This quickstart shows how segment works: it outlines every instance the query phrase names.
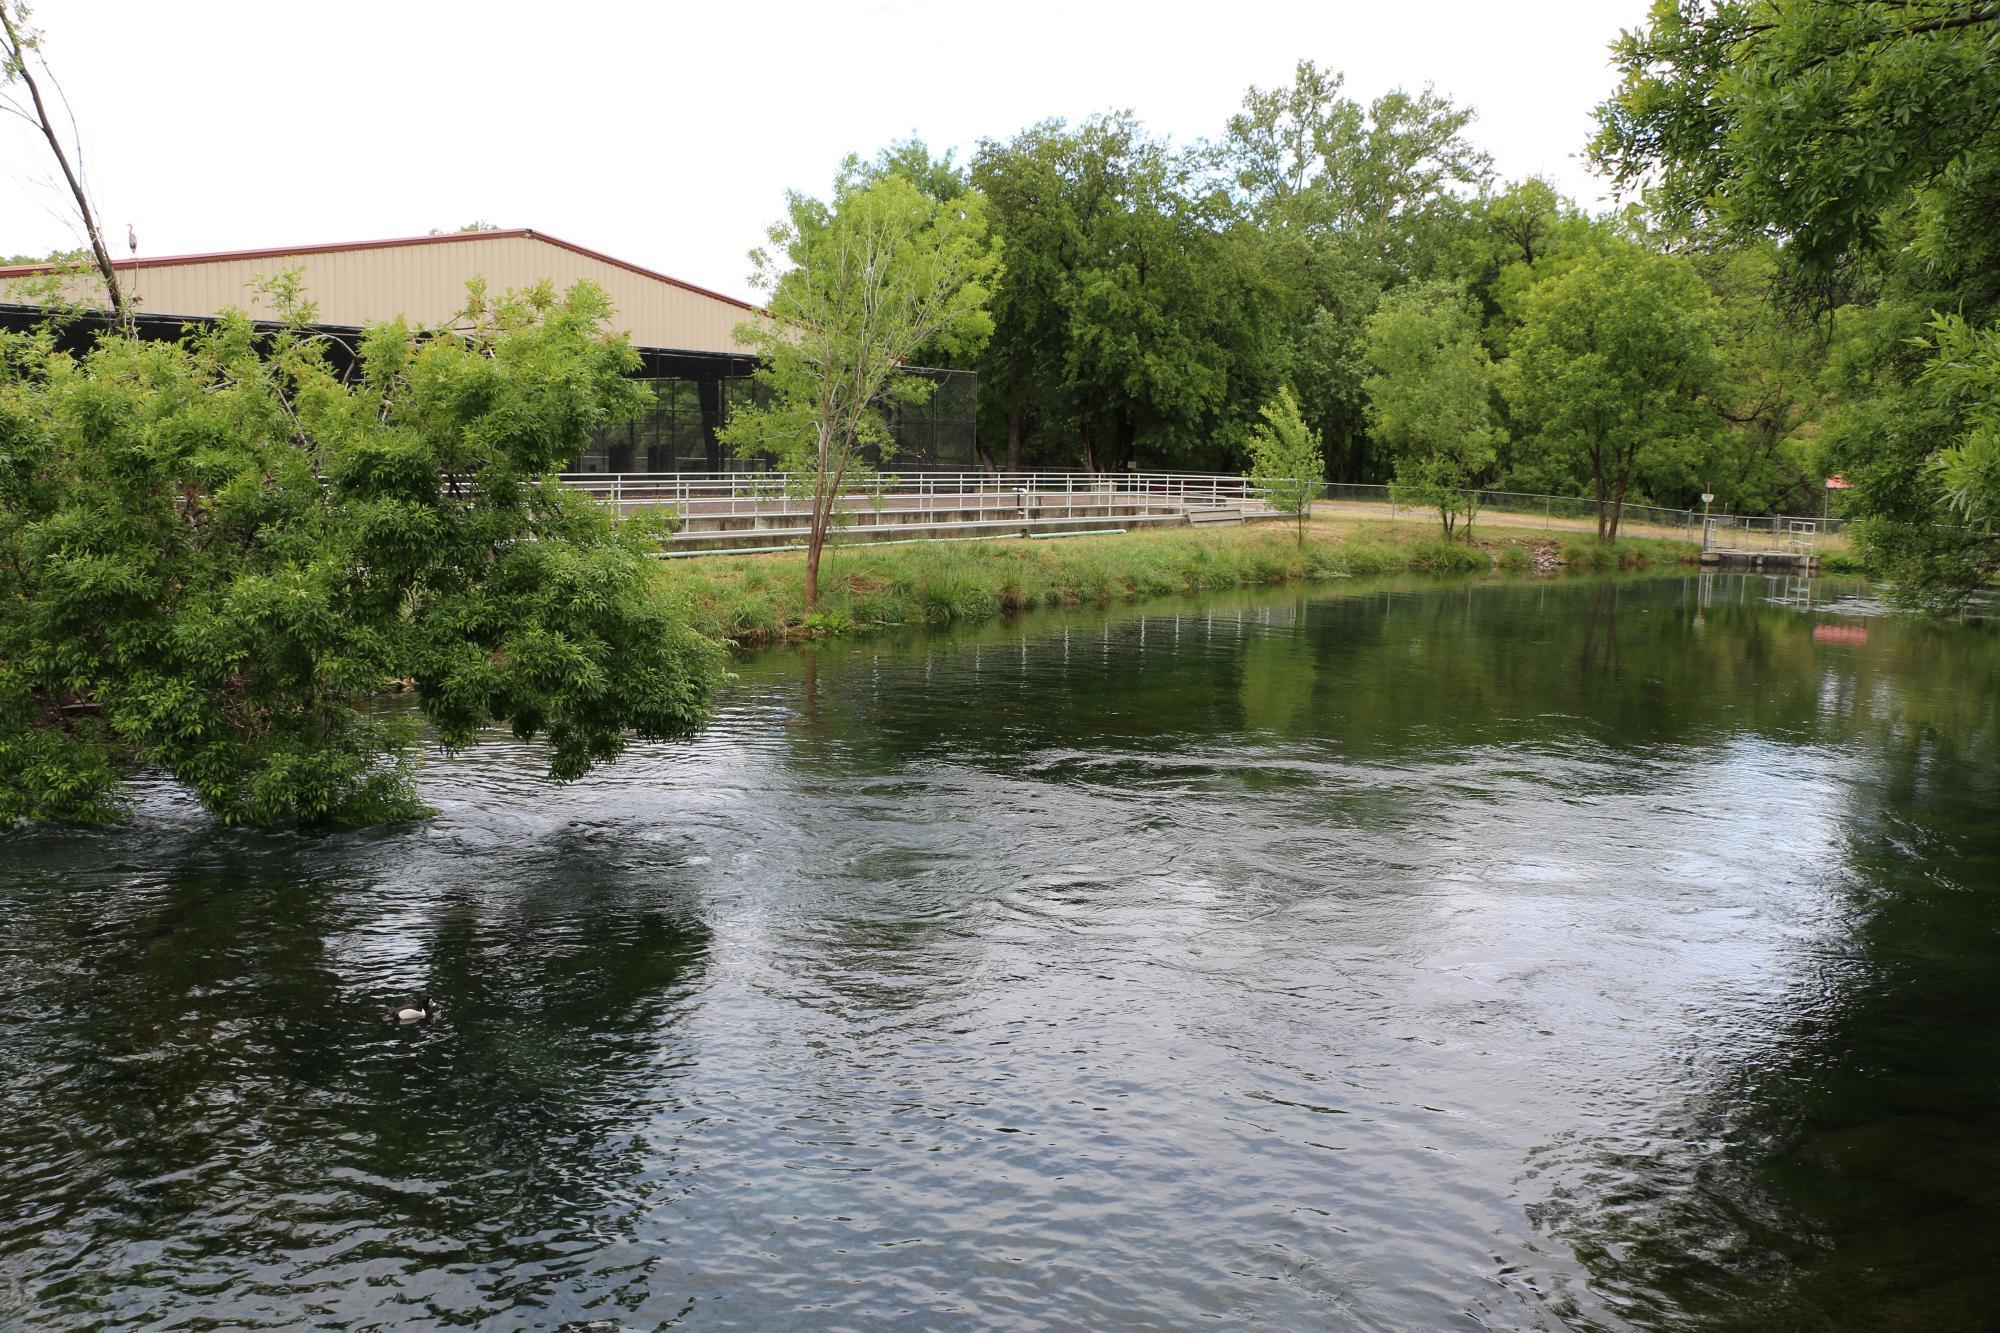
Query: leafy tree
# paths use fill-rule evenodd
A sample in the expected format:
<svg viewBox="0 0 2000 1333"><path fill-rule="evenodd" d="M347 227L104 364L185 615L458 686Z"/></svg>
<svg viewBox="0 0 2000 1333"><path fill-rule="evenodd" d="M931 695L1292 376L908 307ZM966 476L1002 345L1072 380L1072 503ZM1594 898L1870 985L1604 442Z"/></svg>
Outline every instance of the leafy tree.
<svg viewBox="0 0 2000 1333"><path fill-rule="evenodd" d="M1282 341L1275 373L1296 387L1302 413L1318 434L1339 479L1365 480L1380 467L1370 457L1364 392L1366 322L1384 288L1438 270L1452 260L1451 241L1466 214L1464 198L1490 176L1490 160L1464 136L1473 114L1428 89L1417 95L1395 91L1366 106L1344 95L1342 75L1303 60L1288 87L1250 89L1208 157L1225 180L1263 276L1275 293Z"/></svg>
<svg viewBox="0 0 2000 1333"><path fill-rule="evenodd" d="M1313 502L1324 484L1324 461L1316 438L1301 417L1296 402L1289 390L1281 386L1276 398L1260 407L1261 422L1252 429L1249 439L1250 477L1263 491L1267 503L1278 512L1296 515L1298 544L1302 545Z"/></svg>
<svg viewBox="0 0 2000 1333"><path fill-rule="evenodd" d="M1501 378L1518 428L1530 436L1530 447L1560 467L1570 467L1587 477L1596 501L1599 540L1614 540L1634 471L1702 451L1720 427L1711 399L1720 371L1712 297L1688 263L1628 244L1586 259L1566 273L1540 281L1527 295L1525 317Z"/></svg>
<svg viewBox="0 0 2000 1333"><path fill-rule="evenodd" d="M1923 370L1919 383L1961 420L1961 427L1953 432L1955 443L1936 454L1932 464L1951 502L1968 521L1990 523L2000 512L2000 327L1975 328L1959 315L1940 315L1934 320L1927 346L1935 354Z"/></svg>
<svg viewBox="0 0 2000 1333"><path fill-rule="evenodd" d="M922 139L913 137L880 150L874 159L864 163L857 154L846 157L837 174L837 190L855 190L883 178L903 179L939 205L953 205L971 190L969 172L955 161L954 149L935 156ZM915 349L908 360L910 365L934 368L974 369L983 344L967 345L948 332ZM990 209L985 242L990 253L998 254L1000 239L992 230Z"/></svg>
<svg viewBox="0 0 2000 1333"><path fill-rule="evenodd" d="M1085 467L1140 461L1173 466L1215 466L1230 457L1227 442L1243 435L1243 416L1275 379L1270 331L1275 309L1252 249L1230 227L1226 212L1200 188L1196 163L1148 137L1129 116L1099 117L1073 129L1054 121L1031 128L1008 143L984 142L973 163L973 186L988 199L1008 264L994 295L995 334L980 364L982 397L989 413L1004 414L1010 466L1017 466L1029 436L1042 436L1044 453L1080 458Z"/></svg>
<svg viewBox="0 0 2000 1333"><path fill-rule="evenodd" d="M1492 363L1480 338L1477 317L1463 290L1455 284L1433 279L1389 292L1368 324L1367 356L1373 372L1365 382L1371 420L1377 438L1395 456L1395 489L1399 502L1437 509L1447 540L1462 516L1469 536L1479 489L1498 454L1492 407Z"/></svg>
<svg viewBox="0 0 2000 1333"><path fill-rule="evenodd" d="M984 203L975 192L941 203L898 176L842 182L830 204L796 193L789 195L787 217L769 230L770 248L753 252L754 283L767 293L769 319L740 326L738 337L764 357L756 379L768 396L764 404L738 409L721 435L734 450L771 454L810 504L805 601L809 610L817 605L819 564L844 484L869 471L868 452L887 459L895 448L882 409L922 401L935 389L931 382L899 372L918 348L937 343L968 355L993 331L985 301L1000 262L987 242Z"/></svg>
<svg viewBox="0 0 2000 1333"><path fill-rule="evenodd" d="M1364 480L1370 466L1369 439L1363 383L1368 370L1364 352L1366 323L1381 293L1357 270L1341 270L1344 281L1330 277L1319 285L1308 312L1286 341L1279 370L1287 382L1297 385L1301 412L1322 443L1323 450L1332 461L1336 480Z"/></svg>
<svg viewBox="0 0 2000 1333"><path fill-rule="evenodd" d="M1957 611L2000 563L2000 540L1991 517L1996 511L1996 403L2000 403L2000 337L1957 316L1935 316L1925 328L1914 308L1903 306L1876 311L1843 310L1832 372L1841 400L1827 421L1827 454L1842 465L1864 503L1853 507L1854 527L1867 551L1894 576L1893 594L1905 606L1939 614Z"/></svg>
<svg viewBox="0 0 2000 1333"><path fill-rule="evenodd" d="M1443 269L1463 281L1481 310L1488 345L1496 357L1505 355L1508 337L1519 320L1522 297L1535 282L1569 268L1589 254L1599 252L1615 241L1617 228L1610 222L1590 218L1573 202L1540 178L1529 178L1484 192L1469 205L1466 225L1459 230Z"/></svg>
<svg viewBox="0 0 2000 1333"><path fill-rule="evenodd" d="M1268 90L1251 87L1215 152L1249 214L1262 225L1339 240L1348 259L1370 266L1383 284L1421 271L1436 258L1446 229L1463 213L1463 197L1491 178L1491 159L1464 137L1474 113L1427 88L1418 94L1394 90L1365 107L1342 95L1343 75L1301 60L1289 87Z"/></svg>
<svg viewBox="0 0 2000 1333"><path fill-rule="evenodd" d="M1974 240L1991 257L1990 217L2000 189L2000 129L1990 111L2000 100L2000 7L1961 0L1723 0L1711 5L1655 0L1646 26L1624 33L1613 49L1623 83L1601 108L1594 155L1621 185L1654 184L1656 204L1669 214L1752 235L1784 234L1794 252L1824 269L1856 251L1895 238L1894 221L1914 208L1920 216L1919 246L1943 253Z"/></svg>
<svg viewBox="0 0 2000 1333"><path fill-rule="evenodd" d="M477 289L458 333L423 334L396 322L366 332L352 383L330 368L316 339L297 329L265 339L237 316L175 344L109 336L79 360L53 350L49 334L0 337L0 819L102 819L117 811L116 781L139 764L165 769L225 822L370 821L413 814L414 718L371 706L386 683L407 680L443 746L460 748L497 723L548 742L552 776L568 780L620 752L627 732L670 738L699 725L717 672L717 648L685 626L659 591L652 533L615 519L555 477L596 426L632 403L635 353L601 327L609 311L601 292L581 285L560 298L545 287L489 305ZM277 292L302 324L311 317L288 281Z"/></svg>
<svg viewBox="0 0 2000 1333"><path fill-rule="evenodd" d="M915 186L928 197L942 205L956 200L971 188L969 173L955 162L955 150L949 149L936 156L921 138L913 136L882 149L873 160L864 164L857 155L850 155L843 163L837 178L842 189L854 189L887 177L900 178Z"/></svg>
<svg viewBox="0 0 2000 1333"><path fill-rule="evenodd" d="M1705 456L1690 460L1695 475L1671 503L1691 507L1699 492L1714 492L1720 504L1739 513L1817 511L1821 476L1814 466L1813 445L1827 400L1821 381L1825 360L1825 338L1819 327L1777 298L1782 280L1778 248L1766 242L1689 255L1716 297L1722 371L1714 394L1724 425ZM1659 501L1668 502L1668 480L1649 477L1649 489Z"/></svg>
<svg viewBox="0 0 2000 1333"><path fill-rule="evenodd" d="M1977 449L1974 418L1938 397L1950 376L1928 379L1924 351L1940 352L1944 343L1922 332L1935 311L1950 311L1974 330L1995 325L2000 309L2000 238L1991 223L2000 206L2000 62L2000 6L1956 0L1729 0L1707 7L1656 1L1646 25L1623 35L1615 51L1624 81L1600 110L1595 156L1625 185L1652 184L1658 206L1691 229L1714 228L1736 238L1781 237L1788 281L1822 310L1850 304L1834 318L1837 401L1828 412L1821 463L1856 483L1846 500L1868 553L1908 599L1932 607L1953 605L2000 565L2000 547L1977 540L1993 511L1969 511L1942 453Z"/></svg>

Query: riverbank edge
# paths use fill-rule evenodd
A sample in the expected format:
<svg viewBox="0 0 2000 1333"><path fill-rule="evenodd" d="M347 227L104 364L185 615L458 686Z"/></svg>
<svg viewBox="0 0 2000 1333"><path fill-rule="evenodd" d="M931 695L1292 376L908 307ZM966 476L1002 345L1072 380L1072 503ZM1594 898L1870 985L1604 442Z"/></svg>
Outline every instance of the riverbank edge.
<svg viewBox="0 0 2000 1333"><path fill-rule="evenodd" d="M820 606L805 613L803 552L707 557L669 563L661 571L662 587L696 629L736 650L913 626L973 623L1037 609L1103 606L1143 598L1402 573L1459 576L1499 573L1531 577L1697 565L1699 545L1670 539L1629 538L1607 545L1569 533L1536 530L1476 532L1472 542L1442 540L1434 527L1316 520L1301 544L1289 525L1173 529L1068 538L834 548L822 563Z"/></svg>

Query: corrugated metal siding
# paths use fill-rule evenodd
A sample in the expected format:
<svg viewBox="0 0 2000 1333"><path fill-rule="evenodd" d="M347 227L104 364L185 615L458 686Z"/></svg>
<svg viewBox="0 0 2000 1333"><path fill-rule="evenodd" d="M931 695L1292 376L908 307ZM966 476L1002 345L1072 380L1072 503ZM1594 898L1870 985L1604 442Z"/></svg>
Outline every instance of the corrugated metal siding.
<svg viewBox="0 0 2000 1333"><path fill-rule="evenodd" d="M733 335L738 325L757 316L740 306L578 253L533 236L503 236L447 242L149 266L143 261L124 274L139 310L152 314L210 316L232 306L264 319L276 313L255 286L291 266L301 270L307 297L318 306L318 320L334 325L362 325L401 316L420 324L441 324L464 306L466 281L482 276L493 294L550 280L560 290L584 279L605 289L615 309L614 325L629 334L637 346L716 352L742 352ZM12 300L33 300L19 278L0 286ZM95 296L94 279L72 279L72 291L79 300Z"/></svg>

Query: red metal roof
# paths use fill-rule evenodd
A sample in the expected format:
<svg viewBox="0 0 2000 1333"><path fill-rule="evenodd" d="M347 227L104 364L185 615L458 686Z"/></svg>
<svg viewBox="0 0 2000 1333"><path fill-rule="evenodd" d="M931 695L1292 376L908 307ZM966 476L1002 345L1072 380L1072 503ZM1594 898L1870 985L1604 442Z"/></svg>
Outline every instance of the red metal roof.
<svg viewBox="0 0 2000 1333"><path fill-rule="evenodd" d="M691 292L761 314L760 308L747 302L528 228L469 232L458 232L393 239L240 250L150 258L113 260L114 269L127 270L230 261L367 250L490 239L527 237ZM50 272L54 265L43 263L39 264L0 266L0 279L29 276Z"/></svg>

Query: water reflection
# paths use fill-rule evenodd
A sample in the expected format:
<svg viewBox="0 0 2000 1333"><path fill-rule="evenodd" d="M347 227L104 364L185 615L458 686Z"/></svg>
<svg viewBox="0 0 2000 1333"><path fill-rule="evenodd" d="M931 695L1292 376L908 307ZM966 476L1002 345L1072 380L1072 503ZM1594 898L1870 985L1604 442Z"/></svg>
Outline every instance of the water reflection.
<svg viewBox="0 0 2000 1333"><path fill-rule="evenodd" d="M476 879L451 858L408 858L407 836L310 837L183 830L22 838L8 875L13 918L0 986L7 999L4 1075L10 1198L39 1206L7 1209L0 1249L30 1308L60 1322L151 1323L194 1307L223 1324L287 1321L306 1273L326 1310L481 1317L533 1303L585 1270L615 1291L618 1252L660 1200L660 1144L646 1141L677 1108L675 1070L661 1064L653 1032L683 1019L700 984L709 933L685 903L648 894L632 871L561 839L501 860ZM446 1020L402 1030L382 1024L381 1008L426 988L445 998Z"/></svg>
<svg viewBox="0 0 2000 1333"><path fill-rule="evenodd" d="M101 834L23 833L0 842L0 1269L22 1287L12 1324L417 1325L1185 1325L1204 1320L1346 1327L1971 1327L1995 1304L1996 908L2000 866L2000 651L1989 628L1868 618L1864 591L1692 577L1628 583L1378 586L1234 596L771 654L748 663L716 727L688 747L645 747L585 786L548 788L531 755L507 744L429 774L434 825L330 837L217 833L171 791L145 793L141 824ZM379 1008L428 987L447 1004L436 1023L390 1030Z"/></svg>

